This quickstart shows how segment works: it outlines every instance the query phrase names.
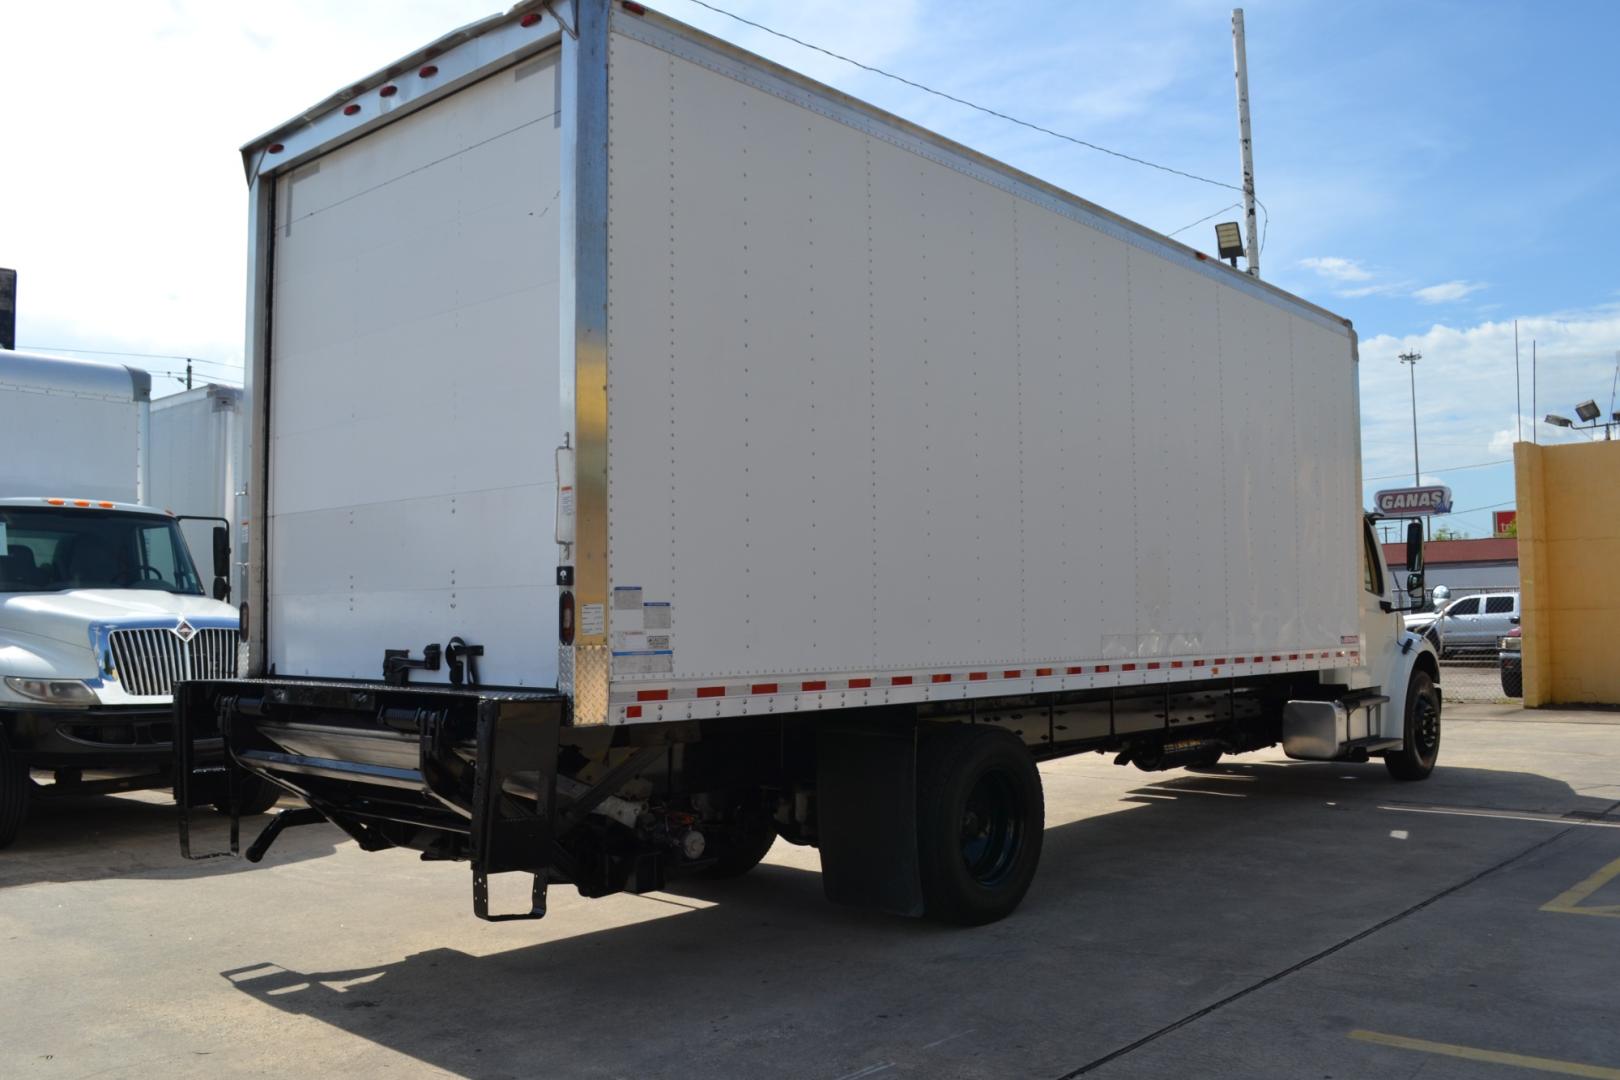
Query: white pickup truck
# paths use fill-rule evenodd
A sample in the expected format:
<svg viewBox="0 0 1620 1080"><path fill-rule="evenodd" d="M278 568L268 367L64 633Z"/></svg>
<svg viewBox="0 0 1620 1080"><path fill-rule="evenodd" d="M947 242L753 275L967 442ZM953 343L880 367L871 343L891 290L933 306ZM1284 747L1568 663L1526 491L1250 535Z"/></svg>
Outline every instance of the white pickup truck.
<svg viewBox="0 0 1620 1080"><path fill-rule="evenodd" d="M180 679L229 677L237 671L238 613L228 602L229 547L224 527L215 533L213 578L199 573L173 513L141 504L147 477L149 378L144 371L113 365L0 351L0 847L14 839L30 803L40 798L168 786L172 781L172 687ZM239 791L238 809L257 812L273 802L274 790L262 785Z"/></svg>

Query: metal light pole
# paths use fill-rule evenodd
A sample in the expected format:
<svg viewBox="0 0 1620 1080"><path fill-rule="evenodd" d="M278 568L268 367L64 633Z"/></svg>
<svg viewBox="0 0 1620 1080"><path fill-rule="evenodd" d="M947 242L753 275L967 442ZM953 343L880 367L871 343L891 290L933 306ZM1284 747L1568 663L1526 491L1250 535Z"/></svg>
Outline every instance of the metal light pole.
<svg viewBox="0 0 1620 1080"><path fill-rule="evenodd" d="M1259 277L1259 252L1250 119L1245 37L1243 9L1233 9L1232 25L1237 103L1240 132L1242 175L1247 237L1247 272L1252 276Z"/></svg>
<svg viewBox="0 0 1620 1080"><path fill-rule="evenodd" d="M1422 358L1420 353L1412 351L1398 355L1399 362L1409 366L1412 408L1414 463L1414 487L1421 486L1421 481L1418 446L1418 433L1415 388L1415 368L1418 361ZM1429 519L1425 517L1425 530L1427 535Z"/></svg>
<svg viewBox="0 0 1620 1080"><path fill-rule="evenodd" d="M1418 445L1418 433L1415 388L1415 371L1416 363L1422 358L1420 353L1414 352L1399 354L1398 360L1403 364L1410 365L1410 373L1413 431L1414 469L1414 486L1421 486Z"/></svg>

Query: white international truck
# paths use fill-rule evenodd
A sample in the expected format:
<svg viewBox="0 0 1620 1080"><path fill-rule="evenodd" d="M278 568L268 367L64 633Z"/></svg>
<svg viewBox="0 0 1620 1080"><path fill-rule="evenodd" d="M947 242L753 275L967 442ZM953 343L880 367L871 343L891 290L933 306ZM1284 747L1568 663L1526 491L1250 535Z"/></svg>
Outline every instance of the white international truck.
<svg viewBox="0 0 1620 1080"><path fill-rule="evenodd" d="M232 596L243 596L247 548L238 535L243 516L244 437L240 388L210 383L151 401L149 503L189 517L181 526L191 550L210 550L212 529L220 522L228 522L233 556L229 581Z"/></svg>
<svg viewBox="0 0 1620 1080"><path fill-rule="evenodd" d="M1402 630L1387 569L1360 505L1357 339L1347 321L1061 190L635 4L582 0L520 7L457 31L342 91L243 149L251 191L249 333L252 523L247 678L185 684L176 709L187 739L226 735L231 769L274 780L308 804L275 817L247 854L256 860L283 827L330 820L368 850L398 846L471 863L475 912L490 918L489 874L532 873L531 918L544 912L547 883L573 883L585 896L656 888L681 873L741 874L778 838L818 847L830 899L968 924L1009 914L1033 879L1044 827L1039 761L1089 751L1155 771L1277 745L1301 760L1383 761L1397 780L1427 777L1440 747L1439 671L1432 648Z"/></svg>
<svg viewBox="0 0 1620 1080"><path fill-rule="evenodd" d="M167 786L172 780L172 684L181 679L235 675L238 612L208 592L223 596L229 555L223 531L212 542L216 562L213 582L200 575L180 531L181 518L145 504L150 470L150 379L144 371L118 365L0 351L0 847L12 841L33 798ZM258 810L267 806L279 789L250 783L238 787L239 809ZM55 784L35 784L35 772L54 774ZM199 753L218 757L218 744L205 744Z"/></svg>

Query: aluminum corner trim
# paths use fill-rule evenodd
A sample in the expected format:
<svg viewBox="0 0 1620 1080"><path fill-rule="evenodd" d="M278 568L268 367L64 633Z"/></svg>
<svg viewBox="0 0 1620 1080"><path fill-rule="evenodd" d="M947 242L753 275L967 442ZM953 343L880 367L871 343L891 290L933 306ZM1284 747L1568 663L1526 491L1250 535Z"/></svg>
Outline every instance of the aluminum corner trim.
<svg viewBox="0 0 1620 1080"><path fill-rule="evenodd" d="M246 476L249 559L246 590L249 609L249 650L246 676L262 676L266 666L268 534L269 450L270 307L273 276L274 176L260 175L250 187L243 404L248 423L241 425L236 437L246 440Z"/></svg>
<svg viewBox="0 0 1620 1080"><path fill-rule="evenodd" d="M576 611L598 604L605 613L608 599L608 408L607 385L608 343L608 170L609 166L608 51L610 8L608 0L580 0L576 8L576 36L564 38L563 101L565 177L572 182L571 252L572 304L572 340L564 342L565 381L571 345L576 517L574 552ZM574 723L606 723L609 673L606 663L575 664ZM574 648L587 655L605 654L606 633L578 633Z"/></svg>

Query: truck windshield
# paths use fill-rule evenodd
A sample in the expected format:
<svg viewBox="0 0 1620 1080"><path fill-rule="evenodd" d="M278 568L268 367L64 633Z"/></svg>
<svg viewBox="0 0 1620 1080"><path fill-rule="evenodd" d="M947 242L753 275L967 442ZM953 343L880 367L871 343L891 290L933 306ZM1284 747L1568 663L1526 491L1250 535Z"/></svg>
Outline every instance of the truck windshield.
<svg viewBox="0 0 1620 1080"><path fill-rule="evenodd" d="M175 520L156 515L74 508L6 508L0 510L0 592L46 592L76 589L144 589L196 595L205 593Z"/></svg>

